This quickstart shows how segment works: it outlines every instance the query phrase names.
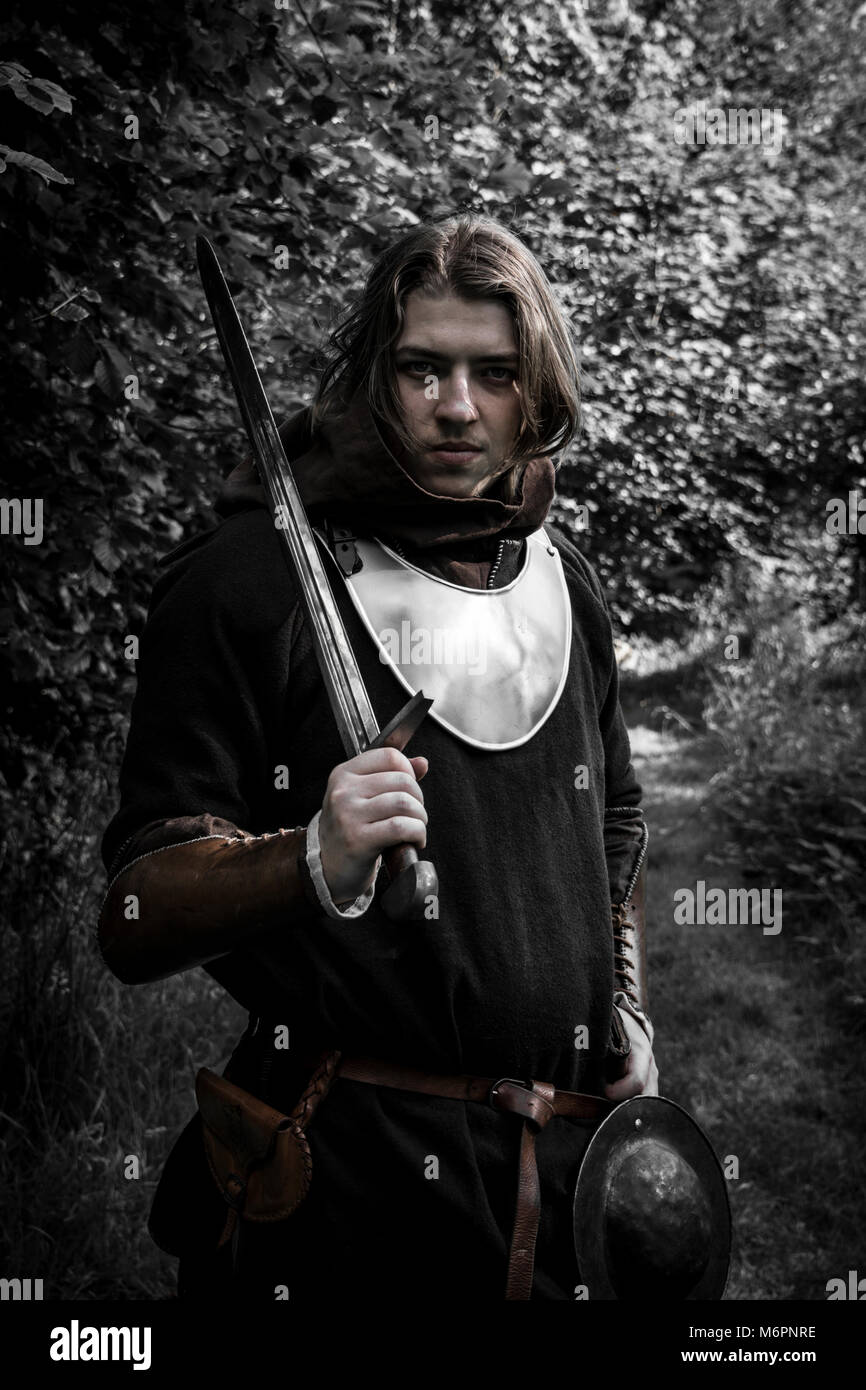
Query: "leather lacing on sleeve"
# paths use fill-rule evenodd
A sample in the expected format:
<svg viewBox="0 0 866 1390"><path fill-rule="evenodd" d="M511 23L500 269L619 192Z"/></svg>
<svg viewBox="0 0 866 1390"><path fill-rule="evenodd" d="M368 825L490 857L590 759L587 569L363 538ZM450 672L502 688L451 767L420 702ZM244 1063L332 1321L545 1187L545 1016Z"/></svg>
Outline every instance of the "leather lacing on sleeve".
<svg viewBox="0 0 866 1390"><path fill-rule="evenodd" d="M633 944L629 936L634 924L628 920L629 907L646 853L649 838L647 824L643 821L640 848L624 900L620 903L611 905L615 972L618 983L622 981L622 991L629 999L631 1003L637 1007L636 983L631 972L632 961L629 955ZM606 813L623 813L642 814L639 808L614 807L606 809Z"/></svg>

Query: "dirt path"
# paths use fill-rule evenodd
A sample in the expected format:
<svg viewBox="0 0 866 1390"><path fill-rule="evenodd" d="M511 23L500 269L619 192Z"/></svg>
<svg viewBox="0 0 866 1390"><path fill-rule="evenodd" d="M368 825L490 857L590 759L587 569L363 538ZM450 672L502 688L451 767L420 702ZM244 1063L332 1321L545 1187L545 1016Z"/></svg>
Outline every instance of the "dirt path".
<svg viewBox="0 0 866 1390"><path fill-rule="evenodd" d="M849 1051L846 1075L840 1074L840 1042L833 1032L825 982L812 954L783 928L778 935L764 935L760 925L716 926L676 925L674 892L704 879L709 887L745 887L734 851L724 848L712 820L710 779L722 764L722 749L710 736L690 735L671 722L661 731L646 724L648 700L630 708L624 696L635 766L644 788L644 805L650 829L648 895L649 986L662 1093L686 1107L706 1129L721 1159L733 1154L739 1161L739 1178L728 1183L734 1220L735 1251L726 1296L730 1299L826 1299L826 1282L857 1267L866 1276L862 1146L851 1089L859 1086L862 1115L862 1076Z"/></svg>

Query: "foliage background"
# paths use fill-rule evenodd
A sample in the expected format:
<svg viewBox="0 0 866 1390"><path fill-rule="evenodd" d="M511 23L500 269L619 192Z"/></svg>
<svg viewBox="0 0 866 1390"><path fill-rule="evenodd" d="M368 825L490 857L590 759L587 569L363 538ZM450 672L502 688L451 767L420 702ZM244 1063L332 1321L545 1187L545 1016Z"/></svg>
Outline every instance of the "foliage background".
<svg viewBox="0 0 866 1390"><path fill-rule="evenodd" d="M398 230L431 215L468 207L513 224L542 261L573 327L584 367L585 429L561 465L557 510L567 525L585 503L592 521L579 540L605 579L620 632L683 648L700 628L699 658L677 672L664 699L715 729L728 759L713 800L725 831L783 876L798 857L809 883L789 882L813 937L846 913L836 945L855 1023L862 1026L861 974L852 965L862 784L862 613L866 591L865 536L827 536L826 500L866 486L864 471L863 73L866 8L851 1L719 0L542 0L532 5L289 0L157 0L144 10L115 1L10 5L0 32L0 196L5 497L43 497L46 535L39 547L2 536L5 692L0 720L0 798L4 822L0 1071L8 1265L47 1271L60 1294L164 1296L170 1276L139 1228L171 1130L188 1111L193 1062L217 1061L238 1018L196 974L129 994L104 975L92 938L102 881L97 844L109 815L135 675L123 638L142 629L156 556L207 524L216 485L244 447L193 268L194 234L204 230L217 245L279 414L309 397L324 336L376 253ZM774 108L784 119L783 147L676 144L672 112L701 99L711 106ZM745 660L733 673L720 659L727 633L740 634ZM145 1183L122 1181L122 1156L147 1154ZM820 818L795 853L794 794L802 814ZM827 684L827 644L841 654Z"/></svg>

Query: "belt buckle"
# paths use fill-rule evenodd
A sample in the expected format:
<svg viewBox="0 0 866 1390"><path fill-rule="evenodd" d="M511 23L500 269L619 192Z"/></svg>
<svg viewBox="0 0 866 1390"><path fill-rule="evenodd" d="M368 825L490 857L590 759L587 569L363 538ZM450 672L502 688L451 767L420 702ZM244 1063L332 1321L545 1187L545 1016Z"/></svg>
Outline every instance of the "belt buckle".
<svg viewBox="0 0 866 1390"><path fill-rule="evenodd" d="M497 1105L496 1095L498 1088L505 1084L509 1083L514 1085L525 1091L532 1091L531 1084L519 1079L510 1077L502 1077L492 1085L488 1094L487 1101L491 1108L497 1109L501 1108Z"/></svg>

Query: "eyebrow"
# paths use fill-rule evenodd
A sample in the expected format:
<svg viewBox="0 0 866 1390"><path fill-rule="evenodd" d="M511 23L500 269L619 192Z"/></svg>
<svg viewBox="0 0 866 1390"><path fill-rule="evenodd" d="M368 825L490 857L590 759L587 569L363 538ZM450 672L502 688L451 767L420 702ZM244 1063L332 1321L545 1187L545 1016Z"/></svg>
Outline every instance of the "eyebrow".
<svg viewBox="0 0 866 1390"><path fill-rule="evenodd" d="M395 355L402 358L408 356L428 360L449 361L448 355L428 348L414 345L405 345L396 350ZM511 364L520 362L519 353L515 352L479 354L471 358L470 361L477 362Z"/></svg>

